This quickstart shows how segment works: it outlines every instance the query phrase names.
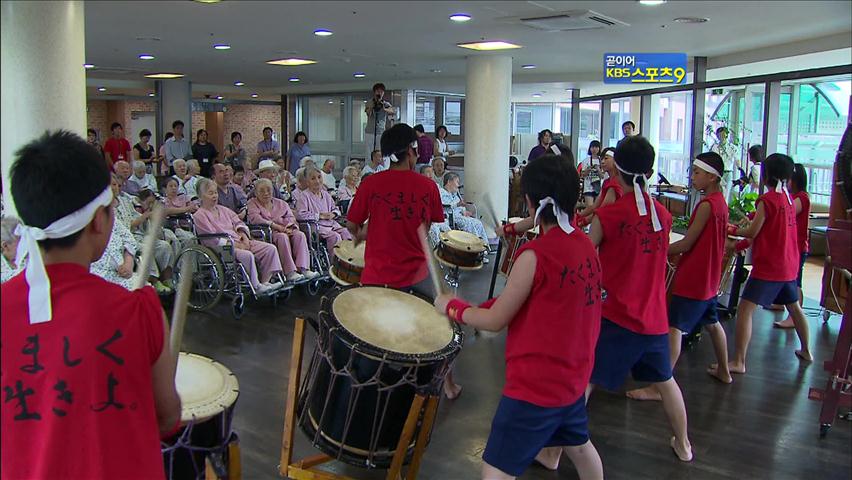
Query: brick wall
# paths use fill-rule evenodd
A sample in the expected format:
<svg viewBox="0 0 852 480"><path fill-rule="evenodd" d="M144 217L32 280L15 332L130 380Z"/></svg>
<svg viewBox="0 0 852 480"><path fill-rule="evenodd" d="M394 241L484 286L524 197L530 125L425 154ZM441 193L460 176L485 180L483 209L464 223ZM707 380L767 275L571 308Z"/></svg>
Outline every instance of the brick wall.
<svg viewBox="0 0 852 480"><path fill-rule="evenodd" d="M99 134L99 138L102 144L110 136L109 125L107 119L107 102L103 100L92 100L87 102L87 128L94 128Z"/></svg>
<svg viewBox="0 0 852 480"><path fill-rule="evenodd" d="M263 128L270 127L276 132L279 143L283 145L287 143L282 137L281 128L281 107L276 105L229 104L224 115L224 129L225 139L229 144L231 132L237 131L242 134L244 146L249 154L254 154L257 143L261 141Z"/></svg>
<svg viewBox="0 0 852 480"><path fill-rule="evenodd" d="M205 116L205 112L192 112L191 117L191 133L188 129L189 127L185 128L184 135L187 138L191 139L191 143L195 143L196 132L200 129L206 128ZM219 148L218 144L216 148Z"/></svg>
<svg viewBox="0 0 852 480"><path fill-rule="evenodd" d="M156 102L152 101L126 101L125 104L124 118L123 123L125 131L125 135L132 144L138 141L138 138L130 139L129 137L131 132L133 131L132 126L132 117L131 119L132 112L156 112ZM160 140L152 139L152 143L159 145L161 138Z"/></svg>

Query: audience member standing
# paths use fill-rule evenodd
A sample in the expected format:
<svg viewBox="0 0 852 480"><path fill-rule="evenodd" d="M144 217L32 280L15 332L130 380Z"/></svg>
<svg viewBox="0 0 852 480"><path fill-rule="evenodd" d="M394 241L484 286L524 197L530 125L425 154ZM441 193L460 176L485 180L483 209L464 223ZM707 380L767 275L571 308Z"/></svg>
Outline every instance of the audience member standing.
<svg viewBox="0 0 852 480"><path fill-rule="evenodd" d="M181 120L177 120L172 123L173 133L173 137L167 140L165 144L165 157L169 170L170 175L174 175L173 162L179 158L185 159L193 158L190 144L183 134L184 124Z"/></svg>
<svg viewBox="0 0 852 480"><path fill-rule="evenodd" d="M129 161L132 156L130 143L124 137L124 133L122 125L115 121L111 126L111 138L107 140L104 146L105 157L108 165L112 168L115 162L120 161Z"/></svg>
<svg viewBox="0 0 852 480"><path fill-rule="evenodd" d="M215 162L219 154L214 144L208 142L208 132L204 129L199 129L197 132L196 142L192 146L192 157L198 160L201 168L201 175L210 178L212 171L212 166Z"/></svg>
<svg viewBox="0 0 852 480"><path fill-rule="evenodd" d="M87 143L92 146L98 151L102 158L105 156L103 148L100 144L98 138L98 132L90 127L87 131Z"/></svg>
<svg viewBox="0 0 852 480"><path fill-rule="evenodd" d="M273 129L270 127L265 127L262 132L263 136L263 140L257 144L257 148L258 162L268 159L275 161L280 155L280 146L278 142L273 139Z"/></svg>
<svg viewBox="0 0 852 480"><path fill-rule="evenodd" d="M383 99L386 90L383 83L377 83L372 88L373 96L365 105L365 112L367 116L365 127L365 135L366 155L371 155L373 151L380 150L380 140L382 135L389 123L392 125L397 112L396 108L389 102ZM386 170L390 165L385 165Z"/></svg>
<svg viewBox="0 0 852 480"><path fill-rule="evenodd" d="M417 142L418 146L417 153L418 157L417 164L428 164L432 161L433 153L433 144L431 139L427 134L426 136L424 128L420 123L414 127L415 134L417 135Z"/></svg>
<svg viewBox="0 0 852 480"><path fill-rule="evenodd" d="M291 148L289 154L289 162L288 167L290 172L295 175L296 170L300 167L301 159L306 156L311 156L311 151L308 142L307 136L304 131L300 131L295 134L293 146Z"/></svg>
<svg viewBox="0 0 852 480"><path fill-rule="evenodd" d="M447 158L455 153L454 151L448 148L447 138L449 133L447 127L441 124L436 130L433 148L433 155L440 157Z"/></svg>
<svg viewBox="0 0 852 480"><path fill-rule="evenodd" d="M716 129L716 134L717 140L711 147L711 151L717 153L722 157L724 164L724 175L722 179L723 193L727 201L730 200L733 187L733 177L739 178L739 163L737 158L737 147L729 142L729 129L723 126Z"/></svg>
<svg viewBox="0 0 852 480"><path fill-rule="evenodd" d="M240 167L247 168L245 163L247 156L247 154L243 146L241 145L242 137L240 132L235 131L231 135L231 143L226 146L224 156L224 161L231 164L236 170L236 167Z"/></svg>
<svg viewBox="0 0 852 480"><path fill-rule="evenodd" d="M528 156L528 162L546 154L552 140L552 133L548 128L539 132L538 137L538 145L532 148Z"/></svg>
<svg viewBox="0 0 852 480"><path fill-rule="evenodd" d="M144 129L139 133L140 141L133 146L133 160L142 161L145 165L146 173L154 173L153 163L156 159L153 146L149 144L152 134L148 129Z"/></svg>
<svg viewBox="0 0 852 480"><path fill-rule="evenodd" d="M621 127L624 137L617 142L616 148L622 144L626 139L636 134L635 130L636 128L634 122L628 120L623 123Z"/></svg>

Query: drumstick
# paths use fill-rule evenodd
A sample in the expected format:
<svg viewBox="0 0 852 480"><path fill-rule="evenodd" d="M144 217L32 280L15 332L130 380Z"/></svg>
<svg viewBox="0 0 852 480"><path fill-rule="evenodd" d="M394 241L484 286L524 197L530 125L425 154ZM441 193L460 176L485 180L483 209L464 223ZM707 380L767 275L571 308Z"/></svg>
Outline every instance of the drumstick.
<svg viewBox="0 0 852 480"><path fill-rule="evenodd" d="M438 269L430 247L428 243L425 227L422 225L418 227L418 235L420 239L423 252L426 257L427 265L428 266L430 275L436 295L439 295L444 293L443 285L439 275Z"/></svg>
<svg viewBox="0 0 852 480"><path fill-rule="evenodd" d="M138 275L133 286L133 290L142 288L146 284L150 269L154 256L154 244L163 222L164 216L164 207L157 202L152 209L148 221L148 230L144 238L140 263L137 270Z"/></svg>
<svg viewBox="0 0 852 480"><path fill-rule="evenodd" d="M194 270L194 263L189 255L184 255L180 270L180 279L178 284L173 308L170 338L170 346L172 354L177 355L180 349L187 312L188 299L191 292Z"/></svg>

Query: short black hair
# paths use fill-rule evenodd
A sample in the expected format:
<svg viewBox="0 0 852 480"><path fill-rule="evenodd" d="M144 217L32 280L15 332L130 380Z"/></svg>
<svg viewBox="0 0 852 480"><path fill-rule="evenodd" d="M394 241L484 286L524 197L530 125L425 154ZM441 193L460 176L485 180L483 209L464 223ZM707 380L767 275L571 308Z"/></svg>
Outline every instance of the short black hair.
<svg viewBox="0 0 852 480"><path fill-rule="evenodd" d="M239 172L244 172L245 170L245 168L243 166L239 165L235 165L234 167L233 165L234 172L235 174Z"/></svg>
<svg viewBox="0 0 852 480"><path fill-rule="evenodd" d="M625 170L639 174L646 174L652 172L655 158L655 149L645 137L637 135L626 138L616 147L614 156L616 164ZM633 183L634 175L629 174L619 171L622 177L628 185ZM644 185L644 180L640 178L640 182Z"/></svg>
<svg viewBox="0 0 852 480"><path fill-rule="evenodd" d="M766 174L766 184L771 187L775 187L779 181L786 181L790 179L793 173L794 165L792 158L787 155L779 153L773 153L767 157L763 163L763 170Z"/></svg>
<svg viewBox="0 0 852 480"><path fill-rule="evenodd" d="M305 132L303 131L298 131L294 136L293 142L298 144L298 140L299 136L304 136L305 138L305 143L309 142L308 141L308 138Z"/></svg>
<svg viewBox="0 0 852 480"><path fill-rule="evenodd" d="M587 156L592 154L591 150L593 147L597 147L599 151L598 153L600 156L602 146L600 141L596 140L592 140L589 144L587 152Z"/></svg>
<svg viewBox="0 0 852 480"><path fill-rule="evenodd" d="M572 165L575 165L576 160L574 155L571 149L567 146L561 143L556 143L551 145L551 147L555 146L560 152L559 156L565 161ZM552 153L552 148L550 150Z"/></svg>
<svg viewBox="0 0 852 480"><path fill-rule="evenodd" d="M270 127L267 126L262 129L262 133L265 133L268 129L271 132L275 131Z"/></svg>
<svg viewBox="0 0 852 480"><path fill-rule="evenodd" d="M202 133L206 133L208 132L204 129L199 129L196 134L196 142Z"/></svg>
<svg viewBox="0 0 852 480"><path fill-rule="evenodd" d="M573 219L574 209L579 197L579 176L575 168L564 161L562 157L551 154L547 154L537 158L528 163L521 176L521 189L524 195L528 195L534 207L538 205L539 201L547 197L552 197L562 211L566 213ZM554 224L557 220L552 207L546 207L542 210L541 219L550 224Z"/></svg>
<svg viewBox="0 0 852 480"><path fill-rule="evenodd" d="M232 142L233 142L234 138L238 136L241 138L242 136L240 132L236 131L233 131L230 137Z"/></svg>
<svg viewBox="0 0 852 480"><path fill-rule="evenodd" d="M724 162L722 158L718 153L710 151L711 152L704 152L697 155L696 159L701 161L707 164L716 169L718 173L724 173ZM721 183L721 177L717 177L717 181Z"/></svg>
<svg viewBox="0 0 852 480"><path fill-rule="evenodd" d="M15 159L10 171L12 196L19 215L24 224L42 229L88 204L110 186L111 179L109 171L99 152L82 138L66 130L53 131L46 132L39 138L30 142L15 153ZM42 240L40 244L46 251L53 247L69 247L74 245L81 235L82 230L63 238Z"/></svg>
<svg viewBox="0 0 852 480"><path fill-rule="evenodd" d="M172 127L173 129L178 127L179 126L184 127L185 125L183 124L185 123L180 120L176 120L172 123Z"/></svg>
<svg viewBox="0 0 852 480"><path fill-rule="evenodd" d="M756 163L760 163L764 160L763 155L763 147L759 144L755 144L748 148L748 155L752 162Z"/></svg>
<svg viewBox="0 0 852 480"><path fill-rule="evenodd" d="M139 133L139 137L146 137L146 136L150 138L152 135L152 134L149 129L144 129Z"/></svg>
<svg viewBox="0 0 852 480"><path fill-rule="evenodd" d="M111 124L110 131L114 131L117 128L123 128L121 123L117 122L114 122Z"/></svg>
<svg viewBox="0 0 852 480"><path fill-rule="evenodd" d="M380 89L384 91L386 91L387 90L384 84L380 82L373 85L372 90L374 92Z"/></svg>
<svg viewBox="0 0 852 480"><path fill-rule="evenodd" d="M791 177L791 183L794 187L792 190L796 193L802 191L807 192L808 182L807 172L804 165L800 163L795 163L793 171Z"/></svg>
<svg viewBox="0 0 852 480"><path fill-rule="evenodd" d="M444 125L439 125L436 129L435 133L436 137L438 137L441 130L444 130L445 133L448 137L449 133L449 132L446 126Z"/></svg>
<svg viewBox="0 0 852 480"><path fill-rule="evenodd" d="M155 196L153 192L149 189L148 188L144 188L138 192L137 197L139 201L143 201Z"/></svg>
<svg viewBox="0 0 852 480"><path fill-rule="evenodd" d="M97 136L97 134L96 130L92 128L88 128L87 130L87 134L91 134Z"/></svg>
<svg viewBox="0 0 852 480"><path fill-rule="evenodd" d="M540 143L542 140L545 134L550 134L552 139L553 136L552 131L548 129L543 129L545 130L541 130L538 134L538 142Z"/></svg>
<svg viewBox="0 0 852 480"><path fill-rule="evenodd" d="M629 120L628 120L624 122L623 122L621 126L622 130L626 125L630 125L633 130L637 129L636 128L635 123Z"/></svg>
<svg viewBox="0 0 852 480"><path fill-rule="evenodd" d="M172 132L167 132L164 137L164 141L168 140L169 139L174 137L174 133Z"/></svg>
<svg viewBox="0 0 852 480"><path fill-rule="evenodd" d="M730 130L727 127L723 126L719 126L715 131L715 132L717 136L723 131L729 134L730 134Z"/></svg>
<svg viewBox="0 0 852 480"><path fill-rule="evenodd" d="M380 143L381 147L381 152L383 156L388 156L395 154L407 153L408 145L417 140L416 135L412 127L404 123L398 123L386 131L382 134ZM397 155L401 160L406 157L400 157Z"/></svg>
<svg viewBox="0 0 852 480"><path fill-rule="evenodd" d="M418 124L413 127L413 128L416 132L423 133L425 133L425 130L422 124Z"/></svg>

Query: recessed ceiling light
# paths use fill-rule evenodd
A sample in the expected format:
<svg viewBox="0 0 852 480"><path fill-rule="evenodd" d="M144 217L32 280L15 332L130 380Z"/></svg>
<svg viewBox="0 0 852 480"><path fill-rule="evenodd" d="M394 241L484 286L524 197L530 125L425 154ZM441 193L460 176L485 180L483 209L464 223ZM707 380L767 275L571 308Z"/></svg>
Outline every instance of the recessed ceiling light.
<svg viewBox="0 0 852 480"><path fill-rule="evenodd" d="M250 96L252 97L250 98L257 98L260 96L256 93L252 93Z"/></svg>
<svg viewBox="0 0 852 480"><path fill-rule="evenodd" d="M104 87L99 87L97 90L100 92L105 92L107 89Z"/></svg>
<svg viewBox="0 0 852 480"><path fill-rule="evenodd" d="M219 50L228 50L232 47L228 44L214 44L213 47L214 49Z"/></svg>
<svg viewBox="0 0 852 480"><path fill-rule="evenodd" d="M194 0L195 2L200 3L205 3L210 4L214 3L218 3L222 0Z"/></svg>
<svg viewBox="0 0 852 480"><path fill-rule="evenodd" d="M439 69L435 68L437 69L430 69L430 72L433 73L441 73L442 71L443 70Z"/></svg>
<svg viewBox="0 0 852 480"><path fill-rule="evenodd" d="M156 95L157 94L153 92L149 92L148 95L150 97L155 97Z"/></svg>
<svg viewBox="0 0 852 480"><path fill-rule="evenodd" d="M329 104L334 104L334 101L333 100L329 100L328 103Z"/></svg>
<svg viewBox="0 0 852 480"><path fill-rule="evenodd" d="M537 93L536 94L532 94L532 97L535 98L541 98L542 96L541 94Z"/></svg>
<svg viewBox="0 0 852 480"><path fill-rule="evenodd" d="M265 63L273 65L290 66L294 66L307 65L318 63L316 61L308 59L294 58L284 58L286 59L271 60Z"/></svg>
<svg viewBox="0 0 852 480"><path fill-rule="evenodd" d="M244 86L245 84L245 83L241 81L238 81L234 82L234 85L237 86Z"/></svg>
<svg viewBox="0 0 852 480"><path fill-rule="evenodd" d="M300 80L300 78L296 77L292 77L288 79L290 83L291 82L299 82Z"/></svg>
<svg viewBox="0 0 852 480"><path fill-rule="evenodd" d="M681 23L705 23L709 21L709 19L708 18L696 17L679 17L674 19L674 22Z"/></svg>
<svg viewBox="0 0 852 480"><path fill-rule="evenodd" d="M521 48L521 46L503 41L483 41L479 42L473 42L456 44L459 47L473 50L484 51L489 51Z"/></svg>
<svg viewBox="0 0 852 480"><path fill-rule="evenodd" d="M137 57L141 60L152 60L156 58L153 55L149 54L141 54Z"/></svg>
<svg viewBox="0 0 852 480"><path fill-rule="evenodd" d="M473 18L469 15L464 13L455 13L449 17L449 19L455 22L463 23L469 21Z"/></svg>
<svg viewBox="0 0 852 480"><path fill-rule="evenodd" d="M666 3L666 0L639 0L639 3L643 5L649 6L653 6L660 5Z"/></svg>
<svg viewBox="0 0 852 480"><path fill-rule="evenodd" d="M527 65L522 65L522 69L533 69L537 68L536 65L530 64L525 64Z"/></svg>
<svg viewBox="0 0 852 480"><path fill-rule="evenodd" d="M84 69L94 69L96 65L87 63L85 64L83 64Z"/></svg>
<svg viewBox="0 0 852 480"><path fill-rule="evenodd" d="M325 37L333 35L333 32L329 30L325 29L318 29L313 32L315 36Z"/></svg>
<svg viewBox="0 0 852 480"><path fill-rule="evenodd" d="M362 72L357 72L352 75L356 78L362 78L366 77L366 74Z"/></svg>
<svg viewBox="0 0 852 480"><path fill-rule="evenodd" d="M220 95L215 98L218 100L223 100L224 97Z"/></svg>
<svg viewBox="0 0 852 480"><path fill-rule="evenodd" d="M151 74L146 74L145 77L155 79L172 79L181 78L185 76L184 74L174 73L153 73Z"/></svg>

